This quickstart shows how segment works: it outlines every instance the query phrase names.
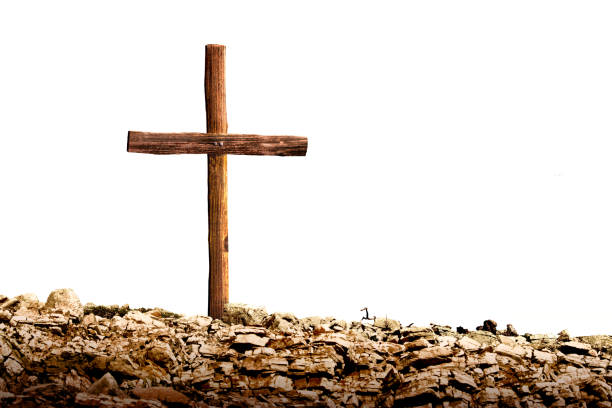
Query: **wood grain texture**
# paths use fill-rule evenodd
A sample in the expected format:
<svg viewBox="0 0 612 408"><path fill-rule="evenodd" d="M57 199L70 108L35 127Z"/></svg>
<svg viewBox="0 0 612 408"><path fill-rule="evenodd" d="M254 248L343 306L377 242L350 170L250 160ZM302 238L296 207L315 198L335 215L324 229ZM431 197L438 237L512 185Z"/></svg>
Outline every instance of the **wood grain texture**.
<svg viewBox="0 0 612 408"><path fill-rule="evenodd" d="M209 286L208 313L211 317L221 319L224 307L229 301L228 239L227 194L227 156L223 154L208 154L208 221L209 227ZM207 129L207 133L227 133L227 122L225 82L225 46L208 44L205 51L205 94Z"/></svg>
<svg viewBox="0 0 612 408"><path fill-rule="evenodd" d="M201 133L163 133L128 131L128 152L159 154L222 154L255 155L298 156L306 156L308 141L306 137L292 136L266 136L247 134Z"/></svg>

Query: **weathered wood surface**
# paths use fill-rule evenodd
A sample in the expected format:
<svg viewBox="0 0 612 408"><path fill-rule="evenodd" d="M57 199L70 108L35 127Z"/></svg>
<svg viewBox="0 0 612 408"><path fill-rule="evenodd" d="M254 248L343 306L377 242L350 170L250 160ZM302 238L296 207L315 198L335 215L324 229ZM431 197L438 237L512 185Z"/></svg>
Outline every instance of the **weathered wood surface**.
<svg viewBox="0 0 612 408"><path fill-rule="evenodd" d="M208 315L214 318L221 318L225 307L229 300L228 245L227 178L227 154L255 155L306 156L307 146L307 138L294 136L264 136L249 134L227 134L226 94L225 87L225 46L212 44L206 46L205 71L205 92L207 133L186 133L128 132L128 152L159 154L207 154L208 182L208 224L209 258Z"/></svg>
<svg viewBox="0 0 612 408"><path fill-rule="evenodd" d="M129 131L128 136L128 152L159 154L222 154L255 155L300 156L306 156L308 141L306 137L292 136L265 136L249 134L201 133L164 133Z"/></svg>
<svg viewBox="0 0 612 408"><path fill-rule="evenodd" d="M211 317L221 319L224 307L229 301L228 235L227 190L227 156L223 154L208 154L208 213L209 235L209 286L208 313ZM227 133L226 93L225 88L225 45L207 45L205 53L205 94L207 129L207 133Z"/></svg>

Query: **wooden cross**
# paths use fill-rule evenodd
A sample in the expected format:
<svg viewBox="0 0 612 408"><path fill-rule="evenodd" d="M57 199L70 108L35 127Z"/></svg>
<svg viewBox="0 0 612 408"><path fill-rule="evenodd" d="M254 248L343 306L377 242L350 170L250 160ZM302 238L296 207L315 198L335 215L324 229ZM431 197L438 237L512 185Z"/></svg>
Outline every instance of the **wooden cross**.
<svg viewBox="0 0 612 408"><path fill-rule="evenodd" d="M159 133L128 131L128 152L159 154L208 154L208 206L209 246L209 280L208 315L214 318L221 318L225 306L229 300L228 246L227 187L227 154L295 156L305 156L307 149L307 138L292 136L264 136L248 134L227 134L226 94L225 89L225 46L210 44L206 46L205 67L205 94L207 133Z"/></svg>

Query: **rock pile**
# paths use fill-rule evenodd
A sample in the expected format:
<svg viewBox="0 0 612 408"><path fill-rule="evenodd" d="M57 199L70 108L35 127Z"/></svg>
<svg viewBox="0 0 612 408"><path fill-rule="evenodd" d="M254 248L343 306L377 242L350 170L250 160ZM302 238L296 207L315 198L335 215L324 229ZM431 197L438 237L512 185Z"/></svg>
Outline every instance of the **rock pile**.
<svg viewBox="0 0 612 408"><path fill-rule="evenodd" d="M513 327L499 333L493 320L484 324L481 330L455 332L449 326L402 327L398 321L378 318L371 324L316 317L299 319L288 313L267 314L264 309L230 304L222 321L205 316L177 316L161 310L132 310L127 307L83 306L72 290L53 291L45 304L31 294L8 299L0 295L0 406L13 407L66 406L89 407L250 407L254 406L385 407L612 407L612 336L571 337L566 332L558 337L542 335L518 335Z"/></svg>

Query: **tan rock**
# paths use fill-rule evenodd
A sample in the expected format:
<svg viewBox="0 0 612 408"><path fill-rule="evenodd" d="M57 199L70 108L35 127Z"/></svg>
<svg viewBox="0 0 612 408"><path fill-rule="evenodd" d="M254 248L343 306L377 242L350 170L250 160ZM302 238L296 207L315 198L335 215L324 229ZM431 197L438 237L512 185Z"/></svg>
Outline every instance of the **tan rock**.
<svg viewBox="0 0 612 408"><path fill-rule="evenodd" d="M447 346L451 347L455 345L457 341L457 337L453 336L438 336L437 341L438 339L438 345L445 347Z"/></svg>
<svg viewBox="0 0 612 408"><path fill-rule="evenodd" d="M522 347L518 345L510 346L502 343L502 344L497 345L497 347L493 350L498 354L510 357L515 359L520 360L527 354L526 350Z"/></svg>
<svg viewBox="0 0 612 408"><path fill-rule="evenodd" d="M22 364L13 357L9 357L4 360L4 367L6 371L7 374L12 377L19 375L23 372L24 368L23 368Z"/></svg>
<svg viewBox="0 0 612 408"><path fill-rule="evenodd" d="M433 341L436 337L436 336L432 329L427 327L404 327L400 329L400 343L404 343L413 341L422 338L429 341Z"/></svg>
<svg viewBox="0 0 612 408"><path fill-rule="evenodd" d="M487 376L498 373L499 371L499 365L495 364L493 365L492 365L483 369L483 372L485 376Z"/></svg>
<svg viewBox="0 0 612 408"><path fill-rule="evenodd" d="M590 344L576 341L570 341L562 343L559 347L560 351L566 354L588 354L592 348Z"/></svg>
<svg viewBox="0 0 612 408"><path fill-rule="evenodd" d="M117 395L121 395L122 393L115 379L111 374L107 372L101 378L96 381L85 391L89 394L98 394Z"/></svg>
<svg viewBox="0 0 612 408"><path fill-rule="evenodd" d="M458 340L458 345L462 348L467 351L475 351L479 350L481 346L480 342L472 338L467 336L464 336Z"/></svg>
<svg viewBox="0 0 612 408"><path fill-rule="evenodd" d="M293 314L289 313L274 313L267 316L263 319L262 325L269 329L278 330L284 332L291 332L295 330L299 322L297 318Z"/></svg>
<svg viewBox="0 0 612 408"><path fill-rule="evenodd" d="M92 326L96 326L98 323L97 317L92 313L88 313L90 314L85 315L82 321L81 322L82 325L86 327Z"/></svg>
<svg viewBox="0 0 612 408"><path fill-rule="evenodd" d="M15 299L17 304L20 309L26 308L27 309L40 309L41 305L38 298L35 294L31 293L25 293L27 294L18 295ZM4 308L6 309L8 307L5 303ZM8 302L11 303L11 301Z"/></svg>
<svg viewBox="0 0 612 408"><path fill-rule="evenodd" d="M398 388L395 394L395 404L402 404L398 406L414 406L412 405L407 405L417 400L419 404L435 402L440 400L440 394L438 390L438 381L433 378L426 378L428 379L417 380L401 384Z"/></svg>
<svg viewBox="0 0 612 408"><path fill-rule="evenodd" d="M191 400L186 395L171 388L162 386L154 386L156 387L142 388L136 388L132 390L132 393L142 399L151 400L157 400L169 404L184 406L189 406Z"/></svg>
<svg viewBox="0 0 612 408"><path fill-rule="evenodd" d="M477 388L477 385L472 376L461 371L457 370L452 370L452 382L456 383L457 388L468 391L471 391Z"/></svg>
<svg viewBox="0 0 612 408"><path fill-rule="evenodd" d="M496 335L488 331L476 330L478 331L473 331L469 332L466 336L475 340L482 344L495 346L501 342Z"/></svg>
<svg viewBox="0 0 612 408"><path fill-rule="evenodd" d="M316 326L320 326L322 321L322 318L318 316L310 316L305 318L299 319L299 323L302 327L305 330L309 330L309 331L313 330Z"/></svg>
<svg viewBox="0 0 612 408"><path fill-rule="evenodd" d="M281 390L287 392L292 390L293 381L289 378L285 376L278 375L274 375L271 380L269 384L269 388Z"/></svg>
<svg viewBox="0 0 612 408"><path fill-rule="evenodd" d="M191 374L192 378L192 382L195 384L201 383L213 379L215 371L210 367L206 364L202 364L202 365L194 369Z"/></svg>
<svg viewBox="0 0 612 408"><path fill-rule="evenodd" d="M147 358L162 366L169 367L176 364L176 358L169 344L164 342L158 341L154 341L146 353Z"/></svg>
<svg viewBox="0 0 612 408"><path fill-rule="evenodd" d="M255 334L240 334L236 336L236 337L233 343L235 345L239 345L251 347L257 346L260 347L266 346L266 345L270 339L267 337L261 337Z"/></svg>
<svg viewBox="0 0 612 408"><path fill-rule="evenodd" d="M207 330L209 326L211 326L213 319L208 316L204 316L196 315L194 316L182 317L177 320L178 322L183 324L192 325L199 328L203 330Z"/></svg>
<svg viewBox="0 0 612 408"><path fill-rule="evenodd" d="M547 363L552 364L554 364L557 360L557 359L556 355L550 352L542 351L538 350L534 350L533 352L533 356L534 360L541 364Z"/></svg>
<svg viewBox="0 0 612 408"><path fill-rule="evenodd" d="M238 326L234 328L234 333L237 334L256 334L260 336L266 336L268 333L267 329L266 329L262 327L252 326L248 326L244 327L242 326Z"/></svg>
<svg viewBox="0 0 612 408"><path fill-rule="evenodd" d="M317 357L313 357L312 361L304 370L305 373L312 374L320 374L325 373L333 376L336 366L336 362L333 358L320 356L315 356Z"/></svg>
<svg viewBox="0 0 612 408"><path fill-rule="evenodd" d="M0 337L0 357L4 357L3 358L7 357L11 354L12 350L12 348L8 342L8 341Z"/></svg>
<svg viewBox="0 0 612 408"><path fill-rule="evenodd" d="M476 332L460 335L443 326L435 325L430 328L400 328L400 336L368 324L353 323L350 330L345 330L341 321L330 317L314 321L323 332L304 330L311 325L303 319L297 323L291 315L277 314L267 321L271 327L280 322L277 328L226 323L203 316L193 318L157 313L129 311L127 307L101 310L92 305L88 310L104 314L107 318L91 314L85 316L79 325L73 325L65 314L46 308L32 309L11 318L11 324L0 323L0 374L0 392L19 390L11 399L0 400L17 407L22 398L37 396L40 406L66 406L66 400L78 405L143 408L181 405L137 391L133 396L77 393L90 387L89 374L108 372L122 381L118 391L145 390L150 393L154 387L180 392L194 408L213 406L341 406L361 407L426 406L430 408L562 405L576 406L576 401L588 401L587 406L604 406L611 399L609 382L612 378L611 353L605 336L578 337L573 343L536 335L510 336ZM21 310L17 299L6 311ZM41 377L50 384L36 384Z"/></svg>
<svg viewBox="0 0 612 408"><path fill-rule="evenodd" d="M424 348L431 347L432 345L430 342L423 338L418 339L410 342L404 343L404 349L409 351L412 350L416 350Z"/></svg>
<svg viewBox="0 0 612 408"><path fill-rule="evenodd" d="M501 387L499 390L499 398L503 406L520 408L521 406L519 399L515 391L510 388L505 387Z"/></svg>
<svg viewBox="0 0 612 408"><path fill-rule="evenodd" d="M76 405L82 407L94 407L117 408L163 408L164 406L161 402L150 400L139 400L135 399L104 395L94 395L86 393L78 393L75 398Z"/></svg>
<svg viewBox="0 0 612 408"><path fill-rule="evenodd" d="M212 357L216 356L220 353L220 349L217 347L213 345L205 343L203 343L203 342L199 344L198 352L202 355L208 357Z"/></svg>
<svg viewBox="0 0 612 408"><path fill-rule="evenodd" d="M330 329L334 330L335 331L343 331L347 330L348 326L347 322L343 320L341 320L333 319L329 324Z"/></svg>
<svg viewBox="0 0 612 408"><path fill-rule="evenodd" d="M127 320L130 320L136 323L144 325L152 325L153 323L153 317L147 314L140 311L135 310L131 310L123 317Z"/></svg>
<svg viewBox="0 0 612 408"><path fill-rule="evenodd" d="M272 357L265 355L259 355L250 357L246 357L242 362L242 368L247 371L260 372L266 371L269 372L288 372L288 361L284 358L276 357Z"/></svg>
<svg viewBox="0 0 612 408"><path fill-rule="evenodd" d="M315 401L319 399L319 395L317 392L308 390L298 390L296 391L298 395L307 399L311 401Z"/></svg>
<svg viewBox="0 0 612 408"><path fill-rule="evenodd" d="M480 403L486 404L490 404L497 403L500 397L501 393L500 393L499 389L492 387L487 387L477 395L477 398Z"/></svg>
<svg viewBox="0 0 612 408"><path fill-rule="evenodd" d="M399 321L386 318L377 317L374 321L373 325L383 330L393 332L400 329L401 325Z"/></svg>
<svg viewBox="0 0 612 408"><path fill-rule="evenodd" d="M585 356L585 362L587 366L594 368L600 368L604 369L608 367L610 362L610 360L606 359L601 359L597 357L587 356Z"/></svg>
<svg viewBox="0 0 612 408"><path fill-rule="evenodd" d="M583 355L575 354L565 354L567 355L562 355L559 361L568 363L581 367L585 364L585 358Z"/></svg>
<svg viewBox="0 0 612 408"><path fill-rule="evenodd" d="M16 394L8 392L4 391L0 391L0 403L7 402L14 399Z"/></svg>
<svg viewBox="0 0 612 408"><path fill-rule="evenodd" d="M327 391L332 392L339 390L340 388L336 383L324 377L312 377L308 379L308 387L316 389L323 389Z"/></svg>
<svg viewBox="0 0 612 408"><path fill-rule="evenodd" d="M110 322L110 326L109 326L111 330L120 331L124 331L126 330L128 325L128 321L122 317L118 316L114 316L111 320Z"/></svg>
<svg viewBox="0 0 612 408"><path fill-rule="evenodd" d="M399 366L402 371L410 367L415 367L419 369L429 366L443 363L451 361L451 357L454 353L450 347L433 346L435 347L425 348L411 352L400 360Z"/></svg>
<svg viewBox="0 0 612 408"><path fill-rule="evenodd" d="M260 375L258 376L249 378L249 388L254 389L260 389L265 388L286 391L291 391L293 388L293 381L289 378L285 376L279 375Z"/></svg>
<svg viewBox="0 0 612 408"><path fill-rule="evenodd" d="M83 307L78 296L73 289L66 288L64 289L59 289L52 291L49 295L45 304L45 308L53 311L57 310L75 317L79 318L83 317Z"/></svg>
<svg viewBox="0 0 612 408"><path fill-rule="evenodd" d="M326 333L322 334L316 336L312 341L316 343L316 342L320 342L328 344L334 344L339 346L347 350L351 345L351 344L347 339L346 335L342 333Z"/></svg>

